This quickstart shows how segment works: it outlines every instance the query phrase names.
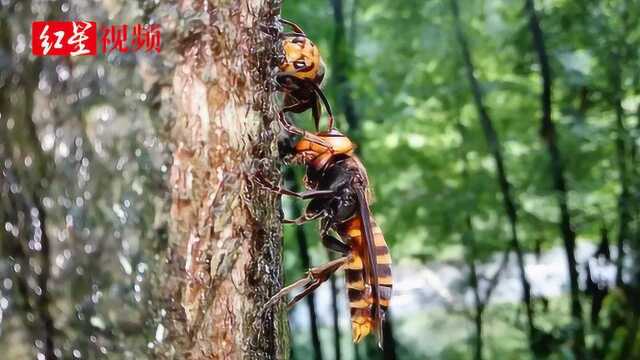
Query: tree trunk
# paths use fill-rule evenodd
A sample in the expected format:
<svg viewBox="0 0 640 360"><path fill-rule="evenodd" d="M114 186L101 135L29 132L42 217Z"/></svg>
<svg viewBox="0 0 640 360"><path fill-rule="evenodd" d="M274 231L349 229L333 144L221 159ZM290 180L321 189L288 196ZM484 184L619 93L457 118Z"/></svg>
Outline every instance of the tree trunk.
<svg viewBox="0 0 640 360"><path fill-rule="evenodd" d="M475 236L472 224L471 218L468 214L465 219L466 225L466 233L462 235L463 237L463 244L468 252L465 257L467 261L470 272L470 282L474 297L474 304L475 310L473 315L476 334L475 333L474 346L474 360L482 360L483 336L483 320L484 304L482 298L481 300L479 281L476 265L475 253L477 254L475 243Z"/></svg>
<svg viewBox="0 0 640 360"><path fill-rule="evenodd" d="M55 330L53 319L50 310L51 298L48 287L50 275L50 264L49 241L44 224L46 219L41 205L36 206L33 201L41 202L40 198L18 179L11 166L4 166L8 164L16 164L14 157L6 153L8 149L0 149L0 191L7 196L0 199L0 224L10 224L16 232L0 231L0 254L22 269L13 276L17 295L16 304L23 316L23 324L30 337L31 344L41 343L37 351L47 359L56 359L54 342ZM26 250L24 244L28 244L33 237L35 228L42 229L39 256L30 249ZM38 215L39 227L34 225L35 221L25 220L31 217L26 214L32 214L33 209L38 209ZM36 291L30 285L30 279L37 283ZM39 274L32 269L35 263L41 270ZM22 188L21 192L14 193L10 188ZM4 144L11 144L7 140ZM32 320L29 316L36 316Z"/></svg>
<svg viewBox="0 0 640 360"><path fill-rule="evenodd" d="M383 360L393 360L397 359L396 348L396 343L395 338L393 332L393 319L391 309L387 310L386 319L383 323Z"/></svg>
<svg viewBox="0 0 640 360"><path fill-rule="evenodd" d="M615 124L614 129L615 135L616 160L618 168L618 174L620 186L620 193L618 199L618 214L619 218L617 246L616 271L616 285L622 288L623 284L624 261L625 255L625 246L628 242L630 235L630 224L632 221L632 195L629 182L630 178L628 170L627 161L632 159L634 155L633 150L629 148L630 142L629 134L625 125L625 115L622 103L624 95L623 82L624 72L622 62L623 58L630 52L626 50L625 38L620 38L609 50L611 67L609 71L609 79L613 89L612 105L615 110ZM626 35L628 26L627 14L625 13L621 19L623 31Z"/></svg>
<svg viewBox="0 0 640 360"><path fill-rule="evenodd" d="M331 296L332 316L334 337L334 360L341 360L341 347L340 343L341 335L339 323L338 300L337 301L338 293L338 289L337 289L335 276L331 276L329 280L330 284Z"/></svg>
<svg viewBox="0 0 640 360"><path fill-rule="evenodd" d="M348 78L348 73L351 69L351 50L346 37L346 29L344 15L344 8L342 0L329 0L333 9L335 26L332 53L332 71L335 77L335 81L337 90L336 98L340 109L344 112L346 120L353 138L357 138L352 134L357 134L359 130L359 122L352 95L351 85Z"/></svg>
<svg viewBox="0 0 640 360"><path fill-rule="evenodd" d="M180 2L179 9L182 17L190 17L189 28L178 30L180 62L174 70L172 104L175 108L175 123L171 132L174 148L170 182L172 193L168 279L164 282L169 304L169 346L160 350L165 357L193 359L282 359L288 356L286 320L282 305L263 310L263 305L282 285L282 239L278 197L251 181L257 175L273 182L279 182L274 120L276 115L273 83L270 78L272 60L278 52L277 34L266 35L266 31L277 27L278 2L274 0L244 0L238 1Z"/></svg>
<svg viewBox="0 0 640 360"><path fill-rule="evenodd" d="M636 127L635 135L632 142L631 157L632 171L632 175L634 179L634 199L633 203L634 207L633 210L635 218L635 231L633 239L634 259L633 274L632 274L637 284L637 279L640 278L640 268L638 268L638 264L640 264L640 163L639 159L640 141L640 106L639 104L636 113Z"/></svg>
<svg viewBox="0 0 640 360"><path fill-rule="evenodd" d="M474 360L482 360L483 346L483 318L485 306L489 301L493 291L497 285L501 273L508 261L510 251L506 250L503 260L491 279L487 288L484 299L480 293L480 283L476 263L477 250L475 234L473 226L471 214L472 204L468 204L467 209L467 214L465 218L465 223L466 229L462 236L462 242L465 249L465 259L470 272L469 280L473 294L475 310L473 314L473 319L476 333L473 346ZM467 150L461 145L461 156L463 163L462 178L466 185L469 180L468 167L469 169ZM457 125L458 131L462 139L462 144L466 143L467 136L465 126L458 120Z"/></svg>
<svg viewBox="0 0 640 360"><path fill-rule="evenodd" d="M634 347L636 343L637 335L639 330L640 324L640 314L637 309L634 308L628 324L627 333L622 344L619 359L628 359L632 358Z"/></svg>
<svg viewBox="0 0 640 360"><path fill-rule="evenodd" d="M319 334L316 308L315 295L313 292L306 296L305 300L306 300L309 313L310 323L310 329L314 355L314 359L321 360L323 359L321 342ZM306 272L310 267L310 258L308 252L308 246L303 226L296 226L296 236L298 240L299 252L303 266ZM292 188L293 192L298 190ZM294 215L294 219L298 216Z"/></svg>
<svg viewBox="0 0 640 360"><path fill-rule="evenodd" d="M55 359L55 340L56 331L51 310L52 297L50 292L51 260L49 234L47 228L47 216L41 199L48 195L47 185L51 177L51 168L54 162L42 149L33 117L34 111L34 96L38 86L38 77L42 68L42 58L22 64L24 68L21 72L13 74L12 78L19 80L14 90L9 86L0 86L0 187L0 193L7 194L7 199L2 199L0 217L6 235L0 236L3 254L13 258L13 262L23 270L15 272L16 289L22 299L20 305L24 319L24 326L38 346L33 348L39 355L49 359ZM7 20L3 18L0 22L0 49L7 50L14 48L11 28ZM11 224L17 231L11 235L4 224ZM17 119L12 127L8 126L8 121L13 117ZM26 166L27 158L32 163Z"/></svg>
<svg viewBox="0 0 640 360"><path fill-rule="evenodd" d="M354 343L353 345L354 359L355 360L361 360L361 358L358 345Z"/></svg>
<svg viewBox="0 0 640 360"><path fill-rule="evenodd" d="M618 200L619 223L618 230L617 248L616 269L616 286L623 286L624 259L625 255L625 248L629 235L629 225L632 221L631 196L629 189L629 185L627 167L627 131L624 124L624 111L622 107L622 90L619 86L614 104L616 115L616 122L615 129L616 137L615 141L616 147L616 153L620 185L620 192ZM619 78L618 74L615 78ZM615 81L620 85L619 81Z"/></svg>
<svg viewBox="0 0 640 360"><path fill-rule="evenodd" d="M475 69L467 41L461 26L457 0L451 0L451 4L458 41L461 49L467 77L473 94L475 105L488 148L496 164L497 178L502 195L504 208L509 221L511 236L511 246L515 251L523 290L522 295L522 301L525 307L527 319L529 340L530 346L534 350L535 331L534 318L534 312L532 304L530 285L525 270L523 253L518 235L517 226L518 221L517 210L514 198L511 192L511 186L507 177L507 171L504 163L501 146L493 123L485 107L480 86L475 76Z"/></svg>
<svg viewBox="0 0 640 360"><path fill-rule="evenodd" d="M560 212L560 229L562 234L569 272L571 305L571 315L576 329L574 334L573 353L576 359L585 359L584 346L584 327L581 308L577 266L575 255L575 243L576 235L571 223L568 201L567 187L564 175L564 167L557 141L557 135L551 115L551 98L552 84L551 73L543 36L533 0L525 0L525 6L529 19L529 24L535 51L538 57L541 71L542 92L541 97L542 110L541 127L541 135L547 147L550 158L550 169Z"/></svg>

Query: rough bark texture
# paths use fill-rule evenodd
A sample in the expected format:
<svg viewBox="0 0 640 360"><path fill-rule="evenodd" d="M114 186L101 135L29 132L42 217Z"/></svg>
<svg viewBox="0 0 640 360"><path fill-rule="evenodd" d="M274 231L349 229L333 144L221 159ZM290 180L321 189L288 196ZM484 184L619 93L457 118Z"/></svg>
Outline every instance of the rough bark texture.
<svg viewBox="0 0 640 360"><path fill-rule="evenodd" d="M42 59L37 59L32 62L24 63L24 72L13 75L19 80L17 88L23 91L12 91L8 86L0 86L0 164L0 194L8 194L0 200L0 224L14 224L16 231L12 236L7 232L0 236L0 253L9 257L23 270L14 274L17 292L21 298L19 306L25 316L23 322L34 343L41 344L33 348L38 355L50 359L57 359L54 352L56 331L51 310L52 298L50 292L51 268L51 259L47 215L41 200L47 195L47 187L51 172L53 161L42 149L34 119L34 95L38 87L36 80L23 74L40 74L42 67ZM13 46L11 42L12 36L9 24L5 21L0 21L0 48L9 50ZM12 115L19 119L12 128L7 125ZM28 157L33 163L29 166L22 166L25 162L21 156ZM30 242L38 243L39 247L27 246ZM14 96L21 93L22 97L11 98L13 92ZM11 188L20 189L12 192Z"/></svg>
<svg viewBox="0 0 640 360"><path fill-rule="evenodd" d="M180 18L189 28L177 31L181 59L174 72L172 103L175 108L175 123L170 134L175 145L170 179L172 194L169 266L170 276L164 284L172 300L169 305L169 346L163 350L162 356L184 359L283 359L289 355L283 307L275 307L262 312L263 305L282 285L282 245L278 198L251 181L257 173L273 181L279 180L276 138L274 90L271 79L272 60L282 50L277 48L276 17L280 4L274 0L221 1L183 1L179 3Z"/></svg>
<svg viewBox="0 0 640 360"><path fill-rule="evenodd" d="M560 227L566 255L570 282L571 314L575 329L573 345L573 354L576 359L585 359L584 323L582 317L582 309L580 301L580 292L578 280L577 262L575 256L575 250L576 234L571 223L571 218L568 203L568 194L564 171L564 167L558 144L556 129L552 118L551 105L552 77L543 34L533 0L525 0L525 8L528 16L534 49L540 65L542 91L541 96L542 115L541 120L541 136L547 147L550 159L550 168L551 174L560 212Z"/></svg>

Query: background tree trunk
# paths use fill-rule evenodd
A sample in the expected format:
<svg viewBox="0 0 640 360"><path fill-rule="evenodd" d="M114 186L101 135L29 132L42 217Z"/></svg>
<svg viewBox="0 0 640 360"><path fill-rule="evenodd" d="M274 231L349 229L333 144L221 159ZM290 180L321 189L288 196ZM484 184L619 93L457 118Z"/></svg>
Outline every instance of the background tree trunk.
<svg viewBox="0 0 640 360"><path fill-rule="evenodd" d="M338 306L342 305L338 303L338 289L336 284L336 280L333 275L329 280L330 284L331 296L331 305L332 313L333 331L334 339L333 343L334 347L334 360L341 360L342 357L341 352L341 344L340 346L341 334L339 320L339 315ZM328 255L331 256L331 254Z"/></svg>
<svg viewBox="0 0 640 360"><path fill-rule="evenodd" d="M575 329L573 345L573 354L576 359L585 359L584 325L580 300L580 291L578 281L577 263L575 253L576 234L571 223L571 217L568 202L568 194L564 171L564 167L558 144L556 129L553 121L551 108L552 102L552 81L550 65L545 46L543 34L533 0L525 0L525 7L528 18L534 48L540 67L542 91L540 99L542 108L541 127L541 136L547 147L550 159L550 168L551 174L560 212L560 228L567 260L570 285L571 309L571 314Z"/></svg>
<svg viewBox="0 0 640 360"><path fill-rule="evenodd" d="M337 91L336 97L339 108L343 111L352 137L359 134L359 121L352 95L351 85L347 73L351 71L352 63L352 47L346 37L346 31L343 0L329 0L333 10L335 25L334 36L332 44L332 67L331 69L334 74Z"/></svg>
<svg viewBox="0 0 640 360"><path fill-rule="evenodd" d="M518 218L516 202L511 189L511 185L508 179L500 142L492 120L485 106L482 91L475 75L476 72L467 41L461 26L459 10L457 0L450 0L454 21L456 35L461 51L467 77L473 96L475 106L488 148L496 164L497 178L502 195L504 209L509 221L511 236L511 246L515 251L522 289L522 302L525 308L527 319L527 325L529 344L533 352L535 344L536 330L534 322L534 309L532 305L532 300L530 284L525 269L523 250L518 235Z"/></svg>
<svg viewBox="0 0 640 360"><path fill-rule="evenodd" d="M170 226L169 279L165 282L168 295L170 348L162 353L177 358L208 359L282 359L288 356L286 320L282 307L274 307L262 312L264 303L282 286L282 241L278 197L255 184L252 179L257 173L272 182L279 182L274 119L276 115L275 92L270 76L272 60L278 53L276 28L279 2L266 0L194 2L188 1L180 3L179 10L190 28L178 30L179 53L183 56L174 73L172 103L175 107L175 123L171 132L174 147L171 175L172 200Z"/></svg>
<svg viewBox="0 0 640 360"><path fill-rule="evenodd" d="M319 333L316 309L315 294L316 293L312 292L305 297L309 313L311 339L314 355L314 359L319 360L323 360L322 349ZM304 226L295 226L295 235L298 246L298 252L303 271L308 271L311 267L311 262L309 252L309 247L305 231ZM285 177L287 188L295 192L300 191L293 168L288 168L285 173ZM293 211L290 218L294 219L302 215L304 210L298 201L294 201L292 207Z"/></svg>
<svg viewBox="0 0 640 360"><path fill-rule="evenodd" d="M31 62L24 62L24 73L13 74L18 81L20 91L12 91L6 86L0 86L0 191L3 195L0 204L0 222L6 230L6 224L14 224L15 230L0 236L0 256L8 256L20 270L15 272L14 279L20 298L20 307L24 316L23 323L35 343L42 344L34 348L39 356L43 356L47 359L56 359L54 342L56 331L51 310L52 301L50 290L51 266L50 241L47 229L47 215L42 202L47 192L53 160L43 152L33 117L34 111L34 96L37 89L37 81L32 74L39 74L42 67L42 59L37 59ZM0 49L12 48L12 32L7 20L3 19L0 22ZM18 119L13 126L7 125L11 115ZM15 93L22 93L22 98L15 97ZM10 191L12 187L19 190ZM29 164L23 159L29 159Z"/></svg>

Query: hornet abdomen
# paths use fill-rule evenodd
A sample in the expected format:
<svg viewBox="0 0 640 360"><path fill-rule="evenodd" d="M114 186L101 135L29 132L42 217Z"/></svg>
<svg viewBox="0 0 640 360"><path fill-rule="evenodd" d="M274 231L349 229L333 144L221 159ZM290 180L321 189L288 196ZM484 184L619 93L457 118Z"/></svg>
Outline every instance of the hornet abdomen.
<svg viewBox="0 0 640 360"><path fill-rule="evenodd" d="M364 259L366 251L362 229L362 221L359 215L341 225L339 231L342 238L348 239L351 250L351 261L345 267L346 283L351 312L352 332L354 342L358 342L375 329L376 324L372 315L374 298L369 284L375 283L371 280L365 282ZM374 235L375 253L377 265L378 287L380 309L384 313L389 306L392 290L391 257L381 229L370 215L370 221Z"/></svg>

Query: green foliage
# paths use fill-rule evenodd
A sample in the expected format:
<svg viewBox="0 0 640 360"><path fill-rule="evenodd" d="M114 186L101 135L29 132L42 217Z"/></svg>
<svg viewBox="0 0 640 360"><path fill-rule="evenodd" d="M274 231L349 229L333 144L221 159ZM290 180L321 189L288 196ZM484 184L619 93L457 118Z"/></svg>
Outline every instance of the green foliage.
<svg viewBox="0 0 640 360"><path fill-rule="evenodd" d="M462 260L461 237L465 230L465 216L472 215L477 245L474 260L486 261L508 247L509 234L493 162L487 150L458 47L448 1L359 1L344 1L351 58L347 76L359 116L361 154L375 190L374 214L381 224L396 263ZM610 228L613 240L617 231L620 181L615 144L615 95L621 93L626 129L637 129L640 121L636 113L639 102L640 77L637 72L639 35L639 1L555 1L536 2L552 67L553 79L553 110L569 191L569 205L579 242L599 242L601 226ZM497 129L520 217L519 231L525 252L554 248L562 243L558 230L558 210L548 164L548 154L539 134L541 89L538 64L522 2L484 1L459 1L464 28L488 110ZM332 64L331 46L335 27L328 0L284 3L283 16L298 21L320 47L328 65ZM512 354L504 358L521 358L528 351L525 334L512 331L524 328L522 324L492 311L486 317L486 355ZM568 300L563 297L548 315L540 315L540 327L559 339L551 350L555 358L564 358L570 351L561 335L569 320L565 307ZM472 354L463 340L430 355L448 359L469 358ZM439 323L434 312L427 312L428 324L411 319L413 335L420 334ZM638 146L638 131L629 130L627 146L629 167L639 167L630 156L632 145ZM326 91L334 104L338 102L339 93L329 67ZM418 338L407 342L408 333L396 336L409 349L416 349ZM338 126L346 128L343 109L338 109ZM451 329L447 334L453 337L468 331ZM464 137L459 132L458 123L466 129ZM616 89L615 76L622 77ZM619 304L619 308L629 310L629 305ZM583 298L588 310L590 297ZM354 17L348 14L356 6ZM618 342L624 335L614 335ZM464 166L463 153L469 162ZM591 329L592 334L605 330Z"/></svg>

